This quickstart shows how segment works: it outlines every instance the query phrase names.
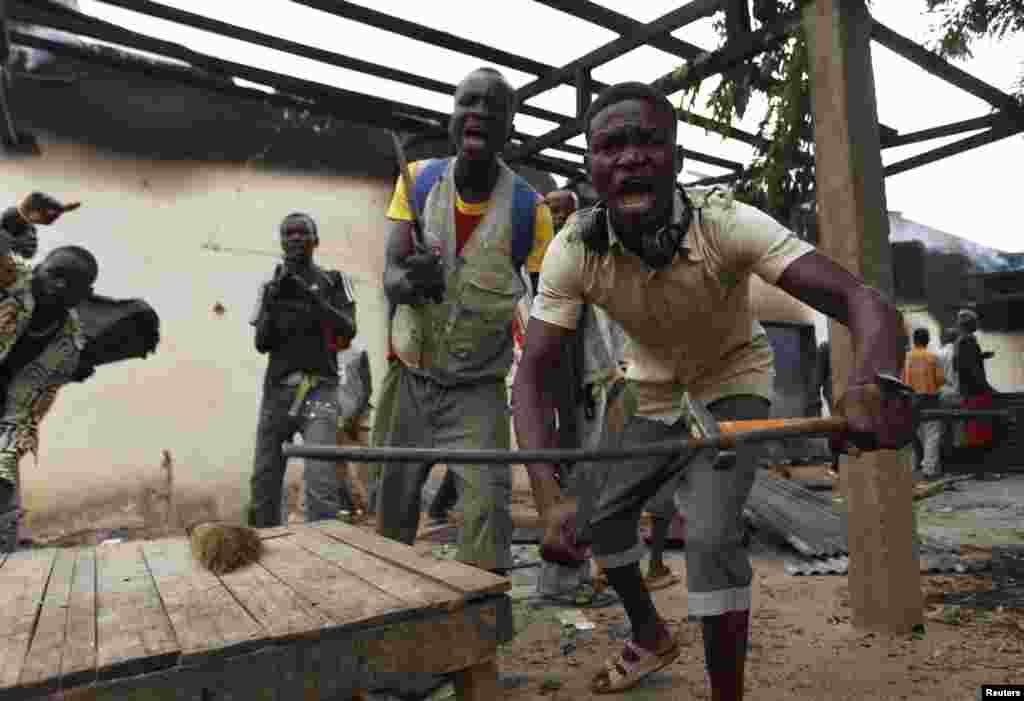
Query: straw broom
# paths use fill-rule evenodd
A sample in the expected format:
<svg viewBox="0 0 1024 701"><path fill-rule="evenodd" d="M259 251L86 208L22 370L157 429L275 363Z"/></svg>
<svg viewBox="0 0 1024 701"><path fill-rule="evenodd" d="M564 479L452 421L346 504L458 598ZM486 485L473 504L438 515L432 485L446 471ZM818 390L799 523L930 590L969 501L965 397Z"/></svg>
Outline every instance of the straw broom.
<svg viewBox="0 0 1024 701"><path fill-rule="evenodd" d="M203 522L195 525L188 530L193 556L207 569L217 575L225 574L249 565L258 561L262 552L262 543L255 531L251 528L224 522Z"/></svg>

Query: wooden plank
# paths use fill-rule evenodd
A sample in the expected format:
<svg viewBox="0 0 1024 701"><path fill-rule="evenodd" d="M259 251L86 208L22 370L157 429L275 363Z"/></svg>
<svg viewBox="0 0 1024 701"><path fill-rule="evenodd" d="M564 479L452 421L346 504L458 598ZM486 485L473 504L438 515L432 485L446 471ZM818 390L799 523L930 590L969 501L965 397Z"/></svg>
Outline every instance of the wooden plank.
<svg viewBox="0 0 1024 701"><path fill-rule="evenodd" d="M337 540L376 557L391 564L461 591L465 599L492 594L505 593L511 589L511 583L507 579L486 571L453 561L436 559L431 556L421 556L411 547L334 520L326 520L309 525Z"/></svg>
<svg viewBox="0 0 1024 701"><path fill-rule="evenodd" d="M236 599L270 635L283 639L317 633L321 629L335 624L315 605L276 577L259 562L251 566L223 575L219 578Z"/></svg>
<svg viewBox="0 0 1024 701"><path fill-rule="evenodd" d="M142 543L142 553L172 627L181 652L180 664L193 664L212 656L226 656L252 649L268 637L267 632L235 599L218 577L201 566L193 557L189 541L181 538L174 538Z"/></svg>
<svg viewBox="0 0 1024 701"><path fill-rule="evenodd" d="M100 680L151 672L176 664L180 650L171 624L164 609L156 586L147 568L139 543L130 542L100 546L96 549L97 571L97 676Z"/></svg>
<svg viewBox="0 0 1024 701"><path fill-rule="evenodd" d="M31 687L49 682L56 685L60 672L67 624L69 602L77 553L70 549L59 549L57 553L38 617L35 631L18 682L20 686Z"/></svg>
<svg viewBox="0 0 1024 701"><path fill-rule="evenodd" d="M77 549L74 575L69 600L67 627L61 665L61 685L65 688L91 682L95 678L97 653L96 628L97 615L96 602L96 555L94 547Z"/></svg>
<svg viewBox="0 0 1024 701"><path fill-rule="evenodd" d="M818 217L822 251L887 296L893 292L893 278L870 40L872 21L863 0L817 0L804 6L805 35L808 43L814 117ZM904 635L923 620L919 565L914 553L913 535L916 531L912 506L910 476L896 451L875 451L854 460L843 458L842 473L848 498L850 559L849 586L854 625ZM852 340L846 328L832 320L830 327L834 396L841 397L854 360Z"/></svg>
<svg viewBox="0 0 1024 701"><path fill-rule="evenodd" d="M469 604L455 612L437 612L392 624L372 628L358 633L341 643L352 645L352 655L365 661L365 669L375 675L428 674L443 674L467 668L496 657L498 644L512 638L511 601L506 594ZM334 641L325 641L329 645Z"/></svg>
<svg viewBox="0 0 1024 701"><path fill-rule="evenodd" d="M0 689L5 689L16 685L25 661L56 555L56 549L40 549L11 552L0 572Z"/></svg>
<svg viewBox="0 0 1024 701"><path fill-rule="evenodd" d="M264 540L288 535L292 532L289 526L277 526L279 527L274 527L258 529L256 531L260 540Z"/></svg>
<svg viewBox="0 0 1024 701"><path fill-rule="evenodd" d="M302 548L288 536L264 541L264 552L259 562L278 579L311 602L337 625L354 625L384 618L388 615L408 610L400 599L377 589L337 566L322 559Z"/></svg>
<svg viewBox="0 0 1024 701"><path fill-rule="evenodd" d="M295 527L293 531L293 540L301 546L325 560L341 567L351 574L379 589L400 599L410 608L450 608L463 600L463 592L449 585L439 583L433 579L382 560L376 556L334 539L325 533L309 527Z"/></svg>

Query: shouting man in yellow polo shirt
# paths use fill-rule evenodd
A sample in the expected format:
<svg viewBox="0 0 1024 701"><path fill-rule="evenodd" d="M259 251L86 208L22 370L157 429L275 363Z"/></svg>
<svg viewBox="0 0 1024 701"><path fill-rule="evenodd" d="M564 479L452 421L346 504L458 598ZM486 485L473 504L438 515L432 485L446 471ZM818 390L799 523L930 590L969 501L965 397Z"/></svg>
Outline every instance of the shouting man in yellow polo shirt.
<svg viewBox="0 0 1024 701"><path fill-rule="evenodd" d="M393 309L390 327L390 359L376 408L373 443L380 446L473 449L510 449L511 433L505 378L513 362L513 319L518 301L527 290L522 271L537 272L553 234L550 211L528 183L508 168L498 156L510 137L516 106L514 90L497 70L485 67L472 72L458 85L448 131L457 156L413 163L414 200L430 252L415 251L407 193L400 177L387 215L391 222L388 234L384 287ZM504 575L511 565L511 468L507 465L455 465L464 519L459 534L457 560ZM421 509L421 493L430 465L383 465L377 500L380 534L410 544L416 536Z"/></svg>
<svg viewBox="0 0 1024 701"><path fill-rule="evenodd" d="M644 83L625 83L608 88L594 102L585 119L591 181L602 202L579 213L558 234L545 256L514 390L515 423L519 447L529 450L553 445L553 412L565 381L556 370L561 347L576 329L582 303L599 306L626 331L631 352L626 381L638 404L616 440L631 445L685 438L688 428L683 406L684 392L704 403L719 420L767 418L773 385L773 353L767 337L750 306L749 278L753 273L847 326L855 340L857 362L840 407L851 423L851 440L864 450L905 446L913 434L912 412L907 399L882 402L876 374L900 374L907 339L900 313L879 295L761 211L734 201L727 193L685 191L676 184L674 161L677 119L672 103ZM742 697L744 662L747 650L752 571L743 540L742 511L756 475L757 449L740 449L733 465L693 461L678 483L674 499L687 515L687 578L690 616L701 619L713 701L733 701ZM645 551L636 538L641 507L671 478L676 459L640 457L608 465L615 479L605 479L590 507L579 506L579 523L563 529L562 553L547 549L547 559L580 557L587 543L622 601L631 625L633 638L594 678L593 692L606 693L624 690L680 656L680 645L655 608L638 564ZM530 465L531 480L541 513L552 524L566 512L552 483L553 465Z"/></svg>

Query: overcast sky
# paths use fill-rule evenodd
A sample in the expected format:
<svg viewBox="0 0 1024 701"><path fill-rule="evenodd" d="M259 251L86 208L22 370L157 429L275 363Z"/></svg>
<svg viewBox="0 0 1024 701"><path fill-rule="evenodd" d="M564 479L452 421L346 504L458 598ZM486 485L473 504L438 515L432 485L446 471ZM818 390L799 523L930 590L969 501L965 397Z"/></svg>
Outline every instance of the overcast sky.
<svg viewBox="0 0 1024 701"><path fill-rule="evenodd" d="M888 207L912 219L986 245L1012 252L1024 250L1014 203L1021 195L1009 164L1024 161L1024 137L1017 136L892 177L886 180ZM342 19L284 0L262 0L258 3L161 0L166 4L278 36L452 83L482 63L478 60ZM552 65L562 65L616 38L615 34L529 0L505 0L478 11L484 4L463 0L367 0L361 4ZM184 44L197 51L295 76L448 112L452 97L329 66L168 23L87 0L79 0L82 11L146 34ZM935 78L876 43L872 46L880 121L904 133L988 114L987 104ZM1000 89L1011 91L1024 59L1024 39L978 45L974 58L957 65ZM593 71L596 79L610 83L627 80L651 81L677 67L680 58L643 46ZM934 19L923 15L924 0L874 0L873 11L878 20L916 41L929 40ZM752 155L751 147L681 124L680 142L692 149L747 163ZM646 23L683 4L683 0L600 0L600 4ZM532 99L530 104L567 114L574 112L575 98L572 88L563 86ZM676 36L711 50L720 44L709 19L675 31ZM970 135L964 134L882 152L886 164ZM520 114L516 128L535 136L554 128L554 124ZM741 127L754 132L764 105L752 101ZM692 175L718 175L726 171L691 161L686 166ZM517 88L534 77L499 66ZM705 93L716 83L708 80Z"/></svg>

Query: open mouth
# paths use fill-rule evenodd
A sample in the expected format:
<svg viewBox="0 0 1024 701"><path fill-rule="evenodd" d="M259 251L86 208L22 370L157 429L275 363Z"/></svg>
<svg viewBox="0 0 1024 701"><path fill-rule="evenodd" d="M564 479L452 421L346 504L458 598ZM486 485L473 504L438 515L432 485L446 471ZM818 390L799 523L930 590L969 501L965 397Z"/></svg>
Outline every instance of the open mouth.
<svg viewBox="0 0 1024 701"><path fill-rule="evenodd" d="M463 130L463 140L464 144L468 144L474 146L481 147L486 144L488 134L486 129L478 125L472 124L467 124Z"/></svg>
<svg viewBox="0 0 1024 701"><path fill-rule="evenodd" d="M646 178L628 178L619 187L619 198L622 209L626 211L642 211L653 207L656 201L656 194L653 182Z"/></svg>

